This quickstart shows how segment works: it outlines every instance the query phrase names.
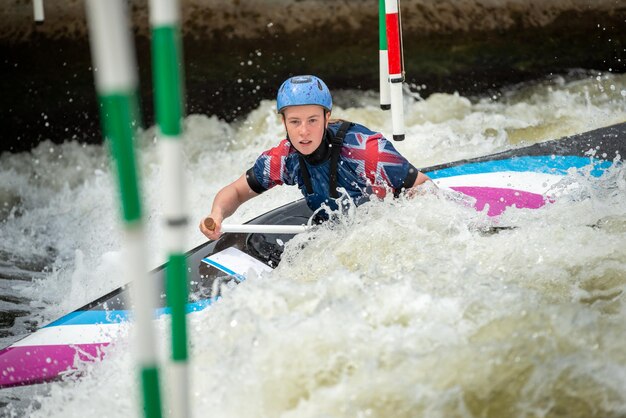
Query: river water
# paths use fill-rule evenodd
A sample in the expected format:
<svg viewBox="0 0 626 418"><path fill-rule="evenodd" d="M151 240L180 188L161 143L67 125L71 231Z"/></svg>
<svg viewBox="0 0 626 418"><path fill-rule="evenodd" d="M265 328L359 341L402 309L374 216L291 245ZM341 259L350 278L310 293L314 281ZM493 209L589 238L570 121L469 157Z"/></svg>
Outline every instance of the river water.
<svg viewBox="0 0 626 418"><path fill-rule="evenodd" d="M623 168L591 180L572 173L569 180L582 184L578 192L537 210L509 209L499 221L519 227L487 236L474 227L494 222L485 215L432 193L409 200L372 202L341 218L339 223L296 238L287 244L283 261L271 275L250 278L210 308L189 316L192 412L197 416L242 417L626 417L626 295L626 172ZM57 145L45 141L29 153L0 155L0 309L2 346L125 283L120 271L119 209L106 147L68 142ZM395 146L418 167L478 156L626 121L626 74L574 72L475 97L436 93L424 100L416 93L405 96L406 140ZM272 101L262 101L247 117L230 124L206 115L188 115L184 139L189 213L193 221L188 234L189 249L205 241L194 225L207 212L217 190L249 168L259 152L274 145L284 134ZM130 337L124 337L108 349L106 360L82 365L83 378L0 391L4 416L59 417L127 417L137 413L137 388ZM153 127L142 133L138 143L151 268L164 261L160 169ZM376 91L337 91L334 116L358 122L391 135L390 113L379 111ZM229 221L242 222L300 196L296 188L277 188L244 205ZM165 359L168 345L164 340L158 349ZM164 318L157 323L164 332L169 325Z"/></svg>

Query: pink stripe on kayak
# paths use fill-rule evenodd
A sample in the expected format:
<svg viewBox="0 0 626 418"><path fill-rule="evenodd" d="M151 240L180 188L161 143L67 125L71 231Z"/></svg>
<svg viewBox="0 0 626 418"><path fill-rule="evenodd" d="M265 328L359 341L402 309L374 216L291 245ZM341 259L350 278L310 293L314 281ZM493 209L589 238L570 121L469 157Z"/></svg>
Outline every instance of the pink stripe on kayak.
<svg viewBox="0 0 626 418"><path fill-rule="evenodd" d="M547 202L543 195L519 190L501 188L481 187L452 187L452 189L475 198L476 202L475 208L479 211L483 210L486 204L489 204L488 216L495 216L499 215L505 211L507 207L514 206L518 208L526 208L535 209L543 206Z"/></svg>
<svg viewBox="0 0 626 418"><path fill-rule="evenodd" d="M102 359L104 355L101 349L109 343L100 343L98 344L88 344L8 347L0 351L0 388L39 383L52 380L58 377L61 372L75 368L75 362L84 361L94 361Z"/></svg>

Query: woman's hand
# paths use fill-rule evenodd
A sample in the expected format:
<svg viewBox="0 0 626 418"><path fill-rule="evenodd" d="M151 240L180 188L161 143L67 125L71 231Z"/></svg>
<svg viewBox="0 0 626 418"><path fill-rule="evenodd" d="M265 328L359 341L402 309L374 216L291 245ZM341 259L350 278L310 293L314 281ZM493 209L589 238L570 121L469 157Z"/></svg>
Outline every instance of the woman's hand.
<svg viewBox="0 0 626 418"><path fill-rule="evenodd" d="M220 237L222 221L234 213L239 206L248 200L258 195L249 186L245 173L237 179L237 180L221 189L217 194L213 202L210 215L200 221L199 230L208 238L212 240L216 240Z"/></svg>
<svg viewBox="0 0 626 418"><path fill-rule="evenodd" d="M200 230L205 236L211 240L218 240L221 234L221 229L222 219L217 216L210 215L201 221L199 226Z"/></svg>

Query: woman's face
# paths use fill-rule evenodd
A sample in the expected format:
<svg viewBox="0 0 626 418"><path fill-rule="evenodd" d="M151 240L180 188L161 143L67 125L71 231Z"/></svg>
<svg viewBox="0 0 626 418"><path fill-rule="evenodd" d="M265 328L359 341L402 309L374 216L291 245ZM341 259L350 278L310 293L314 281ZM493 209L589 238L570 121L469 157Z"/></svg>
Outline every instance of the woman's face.
<svg viewBox="0 0 626 418"><path fill-rule="evenodd" d="M327 112L327 117L324 118L325 109L317 105L304 105L302 106L293 106L285 108L283 112L283 116L288 135L293 146L303 155L309 155L317 149L321 143L328 121L331 112Z"/></svg>

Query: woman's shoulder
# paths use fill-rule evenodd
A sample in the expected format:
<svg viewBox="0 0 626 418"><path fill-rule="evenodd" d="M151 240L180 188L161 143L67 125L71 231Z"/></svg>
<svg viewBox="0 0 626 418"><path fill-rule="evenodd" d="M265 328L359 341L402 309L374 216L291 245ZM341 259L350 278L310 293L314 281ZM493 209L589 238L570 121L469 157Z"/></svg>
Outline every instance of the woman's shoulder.
<svg viewBox="0 0 626 418"><path fill-rule="evenodd" d="M286 157L286 156L297 153L296 149L292 145L289 140L283 139L275 146L261 153L261 155L270 155L275 156L277 155Z"/></svg>
<svg viewBox="0 0 626 418"><path fill-rule="evenodd" d="M334 119L329 122L329 126L335 134L339 128L345 123L349 123L350 125L348 129L348 133L359 133L364 134L369 136L378 133L374 131L363 125L356 122L348 121L341 119Z"/></svg>

